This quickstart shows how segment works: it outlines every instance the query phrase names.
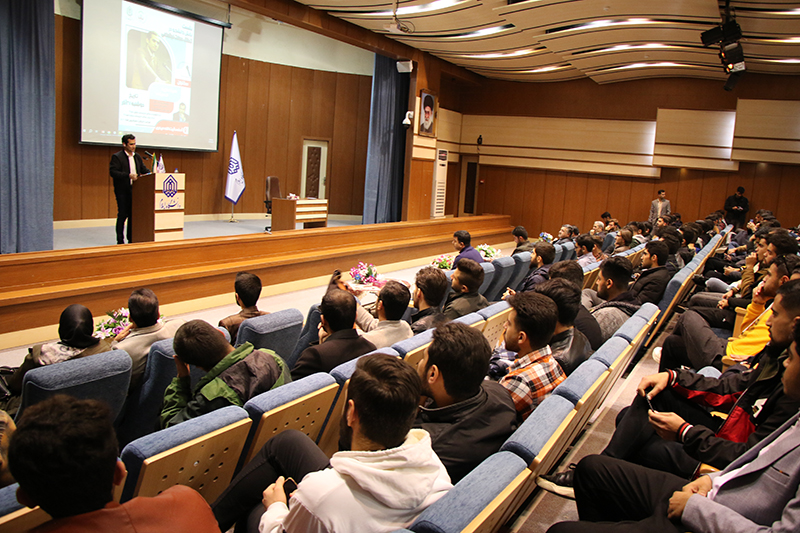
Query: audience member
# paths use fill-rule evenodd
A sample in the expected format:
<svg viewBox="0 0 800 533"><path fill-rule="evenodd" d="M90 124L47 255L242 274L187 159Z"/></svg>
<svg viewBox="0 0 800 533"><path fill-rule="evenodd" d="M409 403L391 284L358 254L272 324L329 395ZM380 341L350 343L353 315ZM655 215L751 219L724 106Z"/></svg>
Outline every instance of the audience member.
<svg viewBox="0 0 800 533"><path fill-rule="evenodd" d="M575 493L581 522L561 523L551 527L547 533L560 533L608 531L714 531L795 531L798 523L798 495L800 479L800 444L798 420L800 416L796 408L787 421L729 463L724 470L705 475L687 484L686 478L637 466L618 459L601 456L587 456L577 465L575 477ZM780 365L784 367L782 393L796 402L800 402L800 357L797 350L800 334L796 334L788 356ZM597 522L619 522L601 524Z"/></svg>
<svg viewBox="0 0 800 533"><path fill-rule="evenodd" d="M528 292L511 295L507 300L512 308L504 328L505 349L516 353L516 357L505 375L499 381L510 393L520 419L525 420L531 413L566 377L558 362L552 357L549 343L556 326L558 315L558 307L549 297L537 293Z"/></svg>
<svg viewBox="0 0 800 533"><path fill-rule="evenodd" d="M651 202L649 217L648 219L650 223L655 223L658 218L664 215L669 215L671 211L670 201L666 199L666 193L664 189L660 189L657 193L657 198Z"/></svg>
<svg viewBox="0 0 800 533"><path fill-rule="evenodd" d="M568 376L583 362L589 358L593 352L588 340L581 332L574 327L574 323L581 305L581 289L565 279L552 279L535 287L533 291L548 297L555 302L558 310L558 316L553 335L549 343L553 358L558 362L564 373Z"/></svg>
<svg viewBox="0 0 800 533"><path fill-rule="evenodd" d="M435 328L444 323L446 319L441 311L441 306L445 296L450 287L446 276L441 269L431 266L425 266L417 272L415 278L415 289L413 295L413 304L418 310L411 318L411 331L416 334L431 328Z"/></svg>
<svg viewBox="0 0 800 533"><path fill-rule="evenodd" d="M320 326L328 336L320 344L310 346L303 351L291 371L293 381L318 372L329 372L336 366L369 352L375 350L375 346L368 340L360 336L353 327L355 322L356 312L356 299L352 294L337 288L333 288L326 293L319 307L321 318Z"/></svg>
<svg viewBox="0 0 800 533"><path fill-rule="evenodd" d="M630 289L640 303L651 303L658 304L663 296L672 275L665 266L669 252L667 245L661 241L651 241L646 244L641 257L641 264L644 269Z"/></svg>
<svg viewBox="0 0 800 533"><path fill-rule="evenodd" d="M737 189L736 193L728 197L725 202L724 209L726 213L726 218L729 224L733 224L736 229L745 226L746 219L746 215L749 210L749 200L744 196L745 188L740 186Z"/></svg>
<svg viewBox="0 0 800 533"><path fill-rule="evenodd" d="M470 259L480 264L485 261L482 256L476 249L471 246L471 237L468 231L460 230L454 233L452 242L454 247L459 253L454 260L453 266L454 270L462 259Z"/></svg>
<svg viewBox="0 0 800 533"><path fill-rule="evenodd" d="M94 326L93 318L89 309L79 304L73 304L66 307L60 316L58 329L59 341L41 344L30 347L22 363L5 381L8 391L5 398L0 399L0 409L5 410L12 418L16 413L20 405L22 390L23 379L28 370L51 364L105 352L111 349L112 338L101 340L93 336Z"/></svg>
<svg viewBox="0 0 800 533"><path fill-rule="evenodd" d="M578 263L581 267L585 267L597 261L594 254L595 246L595 239L589 234L583 234L578 236L575 243L575 247Z"/></svg>
<svg viewBox="0 0 800 533"><path fill-rule="evenodd" d="M247 272L239 272L236 277L234 286L235 290L235 302L242 308L239 313L226 317L219 321L219 326L227 329L230 335L232 344L235 345L240 325L246 319L264 315L269 313L258 310L257 303L261 293L262 287L262 282L258 276Z"/></svg>
<svg viewBox="0 0 800 533"><path fill-rule="evenodd" d="M606 259L607 255L603 252L603 246L604 238L596 234L593 238L595 243L592 253L594 257L595 262L601 262Z"/></svg>
<svg viewBox="0 0 800 533"><path fill-rule="evenodd" d="M404 314L408 308L411 295L409 290L404 284L390 279L378 293L377 308L378 319L374 317L360 305L357 305L356 323L363 332L362 337L369 341L377 348L384 348L411 337L414 335L410 326L406 321L402 320Z"/></svg>
<svg viewBox="0 0 800 533"><path fill-rule="evenodd" d="M112 344L112 348L126 351L133 360L129 390L136 390L141 384L150 348L154 342L174 337L176 331L185 321L178 319L161 321L160 316L159 303L155 294L152 290L145 288L134 289L128 301L130 325L117 335Z"/></svg>
<svg viewBox="0 0 800 533"><path fill-rule="evenodd" d="M552 244L564 244L568 242L572 242L572 236L573 234L571 225L565 223L559 230L557 234L557 240Z"/></svg>
<svg viewBox="0 0 800 533"><path fill-rule="evenodd" d="M285 363L274 351L264 349L255 350L251 343L247 342L234 349L225 339L221 332L203 320L192 320L182 325L176 333L173 344L177 375L166 389L160 419L162 429L229 405L243 406L249 399L292 380ZM192 390L189 365L196 366L207 372Z"/></svg>
<svg viewBox="0 0 800 533"><path fill-rule="evenodd" d="M519 292L527 292L533 289L536 285L549 279L549 271L553 264L555 257L555 247L551 244L544 241L539 241L534 244L534 249L531 255L531 263L529 268L529 272L523 282ZM511 296L516 292L510 289L506 293Z"/></svg>
<svg viewBox="0 0 800 533"><path fill-rule="evenodd" d="M596 319L602 332L604 341L608 340L625 321L636 312L641 305L632 292L628 288L632 274L632 266L630 261L627 257L615 256L607 259L601 264L596 285L596 294L588 290L583 293L590 297L592 305L591 312Z"/></svg>
<svg viewBox="0 0 800 533"><path fill-rule="evenodd" d="M602 333L599 325L586 306L581 305L578 309L578 313L574 322L575 326L588 340L592 349L596 351L604 343ZM565 279L571 282L579 289L582 287L584 276L582 270L575 260L568 260L559 262L553 265L549 272L551 279Z"/></svg>
<svg viewBox="0 0 800 533"><path fill-rule="evenodd" d="M271 438L251 462L247 464L213 505L213 509L222 530L227 530L237 521L251 520L249 531L271 532L302 533L310 531L335 533L388 532L408 526L422 511L452 488L447 471L431 447L431 437L426 431L412 428L421 394L420 377L412 367L397 357L383 354L374 354L359 359L349 383L340 436L340 451L329 458L303 433L293 430L285 431ZM288 502L284 491L284 480L289 477L299 482Z"/></svg>
<svg viewBox="0 0 800 533"><path fill-rule="evenodd" d="M530 242L528 234L526 230L523 226L516 226L512 232L513 238L516 246L512 254L513 255L523 252L531 252L533 249L534 243Z"/></svg>
<svg viewBox="0 0 800 533"><path fill-rule="evenodd" d="M126 475L125 466L118 458L119 452L110 410L104 403L94 400L79 400L60 394L26 409L11 440L9 451L9 464L11 472L18 483L17 499L28 507L39 506L54 519L34 529L36 533L109 532L220 533L209 506L200 494L186 486L174 485L153 498L137 497L120 505L112 500L113 486L123 483Z"/></svg>
<svg viewBox="0 0 800 533"><path fill-rule="evenodd" d="M615 241L615 246L611 255L615 255L630 249L633 236L633 232L627 226L617 233Z"/></svg>
<svg viewBox="0 0 800 533"><path fill-rule="evenodd" d="M612 215L607 210L600 215L600 218L603 222L606 227L612 219L613 221Z"/></svg>
<svg viewBox="0 0 800 533"><path fill-rule="evenodd" d="M0 410L0 488L8 486L14 483L15 481L9 469L8 453L10 441L16 429L15 423L12 417L4 411Z"/></svg>
<svg viewBox="0 0 800 533"><path fill-rule="evenodd" d="M592 228L589 233L594 236L604 237L606 233L605 228L605 223L602 221L594 221Z"/></svg>
<svg viewBox="0 0 800 533"><path fill-rule="evenodd" d="M674 274L684 266L682 261L680 261L677 255L679 249L680 249L683 238L679 231L674 226L664 226L659 228L654 232L657 237L667 245L669 253L666 264L667 270Z"/></svg>
<svg viewBox="0 0 800 533"><path fill-rule="evenodd" d="M459 263L451 275L451 285L454 292L448 297L444 307L443 314L448 321L489 306L489 304L485 297L478 292L483 281L485 273L481 265L470 259L465 259Z"/></svg>
<svg viewBox="0 0 800 533"><path fill-rule="evenodd" d="M427 431L431 437L433 449L447 469L452 482L456 483L491 454L495 453L517 427L515 406L506 390L496 382L484 379L487 373L491 349L485 337L476 329L464 324L451 322L436 329L431 342L417 368L422 382L422 396L429 398L423 405L414 425Z"/></svg>

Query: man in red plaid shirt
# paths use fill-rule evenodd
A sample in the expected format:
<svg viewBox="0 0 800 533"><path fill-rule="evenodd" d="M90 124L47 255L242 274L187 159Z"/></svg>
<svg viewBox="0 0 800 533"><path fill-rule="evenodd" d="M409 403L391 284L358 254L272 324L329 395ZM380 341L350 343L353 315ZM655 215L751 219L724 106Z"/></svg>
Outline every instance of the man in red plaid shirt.
<svg viewBox="0 0 800 533"><path fill-rule="evenodd" d="M514 361L508 368L508 373L498 381L509 391L513 400L519 417L523 420L535 409L566 376L556 360L552 357L549 343L556 326L558 311L556 304L548 297L537 293L526 292L515 294L507 299L512 309L505 324L504 335L506 349L517 353Z"/></svg>

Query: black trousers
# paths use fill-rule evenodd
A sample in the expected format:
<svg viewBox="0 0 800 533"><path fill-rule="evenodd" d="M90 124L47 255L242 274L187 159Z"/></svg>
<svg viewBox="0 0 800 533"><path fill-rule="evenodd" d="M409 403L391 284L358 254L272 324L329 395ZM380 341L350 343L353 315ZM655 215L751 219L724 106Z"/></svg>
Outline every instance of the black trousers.
<svg viewBox="0 0 800 533"><path fill-rule="evenodd" d="M601 454L634 463L678 476L685 480L690 478L699 464L698 460L691 457L685 452L681 443L667 441L658 436L649 421L648 414L649 407L645 398L637 395L631 405L621 411L617 417L615 430L609 443ZM703 408L666 389L651 400L655 409L662 412L674 412L687 422L716 430L722 420L712 416Z"/></svg>
<svg viewBox="0 0 800 533"><path fill-rule="evenodd" d="M711 327L699 310L689 309L682 314L677 323L673 334L666 338L662 346L661 359L659 370L674 369L684 366L697 370L707 366L713 366L720 370L722 365L722 357L726 354L727 340L720 338L712 331Z"/></svg>
<svg viewBox="0 0 800 533"><path fill-rule="evenodd" d="M328 468L330 463L328 458L306 434L296 430L287 430L271 438L251 461L245 465L229 486L212 505L212 509L222 531L226 531L236 523L236 532L251 531L258 531L258 523L265 510L261 502L263 491L280 476L291 477L298 485L306 474Z"/></svg>
<svg viewBox="0 0 800 533"><path fill-rule="evenodd" d="M132 209L132 194L129 192L115 192L115 195L117 203L118 211L116 223L116 228L117 244L122 244L125 242L123 238L125 234L124 229L125 222L127 219L127 241L130 243L132 239L131 219Z"/></svg>
<svg viewBox="0 0 800 533"><path fill-rule="evenodd" d="M612 458L594 455L586 457L578 463L575 475L575 493L580 522L559 522L548 529L548 533L603 533L607 532L632 533L644 533L681 532L685 531L681 525L670 521L667 517L669 499L675 491L679 491L688 481L674 475L649 469Z"/></svg>

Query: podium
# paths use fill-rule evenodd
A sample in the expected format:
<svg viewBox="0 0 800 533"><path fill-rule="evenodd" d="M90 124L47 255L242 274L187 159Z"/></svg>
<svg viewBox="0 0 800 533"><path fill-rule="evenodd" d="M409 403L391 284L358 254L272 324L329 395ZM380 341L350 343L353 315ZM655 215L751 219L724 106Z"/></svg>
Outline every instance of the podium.
<svg viewBox="0 0 800 533"><path fill-rule="evenodd" d="M317 227L327 227L328 203L328 199L296 199L272 198L272 231L292 230L296 228L296 223L302 223L304 228Z"/></svg>
<svg viewBox="0 0 800 533"><path fill-rule="evenodd" d="M132 185L132 213L131 217L132 237L132 242L157 242L183 239L185 196L185 173L153 173L140 176Z"/></svg>

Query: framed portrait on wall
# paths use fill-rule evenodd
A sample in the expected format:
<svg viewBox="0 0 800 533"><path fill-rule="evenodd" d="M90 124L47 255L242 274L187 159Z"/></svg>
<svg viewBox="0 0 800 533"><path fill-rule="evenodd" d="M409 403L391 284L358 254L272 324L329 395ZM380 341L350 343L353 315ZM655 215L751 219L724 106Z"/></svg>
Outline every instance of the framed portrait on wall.
<svg viewBox="0 0 800 533"><path fill-rule="evenodd" d="M438 112L438 100L435 94L424 88L420 93L420 108L419 135L423 136L436 137L436 119Z"/></svg>

